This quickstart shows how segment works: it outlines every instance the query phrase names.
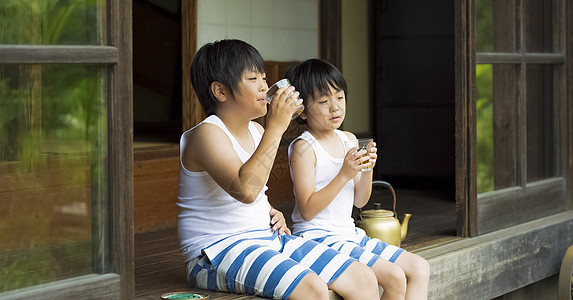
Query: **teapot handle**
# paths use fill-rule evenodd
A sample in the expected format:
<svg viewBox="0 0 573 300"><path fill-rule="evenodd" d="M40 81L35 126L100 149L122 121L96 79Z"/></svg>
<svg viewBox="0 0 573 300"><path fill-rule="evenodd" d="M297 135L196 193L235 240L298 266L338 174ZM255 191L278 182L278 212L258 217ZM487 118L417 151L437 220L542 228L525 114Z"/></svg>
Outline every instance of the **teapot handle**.
<svg viewBox="0 0 573 300"><path fill-rule="evenodd" d="M396 195L394 190L390 183L386 182L387 181L375 180L377 181L372 181L372 185L375 186L382 186L388 189L392 192L393 198L393 208L394 216L398 217L397 216L396 209Z"/></svg>

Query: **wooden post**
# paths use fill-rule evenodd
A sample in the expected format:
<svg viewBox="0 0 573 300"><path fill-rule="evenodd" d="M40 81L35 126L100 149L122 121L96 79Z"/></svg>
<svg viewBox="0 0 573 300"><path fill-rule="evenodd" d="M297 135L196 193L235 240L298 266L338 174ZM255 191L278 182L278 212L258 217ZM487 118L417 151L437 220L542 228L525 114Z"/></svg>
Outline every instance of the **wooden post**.
<svg viewBox="0 0 573 300"><path fill-rule="evenodd" d="M197 50L197 0L182 0L181 4L182 48L182 105L183 131L190 129L204 119L205 115L191 84L190 77L190 66L195 54Z"/></svg>

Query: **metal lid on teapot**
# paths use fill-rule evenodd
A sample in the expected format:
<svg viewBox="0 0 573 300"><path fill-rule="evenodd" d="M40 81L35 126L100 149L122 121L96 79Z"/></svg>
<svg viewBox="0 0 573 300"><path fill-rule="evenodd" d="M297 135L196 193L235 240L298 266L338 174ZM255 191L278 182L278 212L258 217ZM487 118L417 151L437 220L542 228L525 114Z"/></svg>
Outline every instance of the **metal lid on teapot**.
<svg viewBox="0 0 573 300"><path fill-rule="evenodd" d="M394 212L389 210L381 209L381 204L379 203L373 203L374 207L374 209L366 210L361 212L362 217L365 218L374 218L379 217L377 218L386 217L392 217L394 216Z"/></svg>

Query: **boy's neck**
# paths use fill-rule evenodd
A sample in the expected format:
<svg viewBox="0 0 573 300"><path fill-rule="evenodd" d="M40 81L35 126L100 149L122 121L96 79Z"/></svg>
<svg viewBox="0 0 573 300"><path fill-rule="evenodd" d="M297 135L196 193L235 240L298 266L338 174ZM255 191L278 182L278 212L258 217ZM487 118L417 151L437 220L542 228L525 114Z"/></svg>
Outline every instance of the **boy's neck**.
<svg viewBox="0 0 573 300"><path fill-rule="evenodd" d="M237 117L238 115L231 113L217 112L216 114L223 122L232 135L236 137L240 137L249 134L248 126L251 120L245 120Z"/></svg>

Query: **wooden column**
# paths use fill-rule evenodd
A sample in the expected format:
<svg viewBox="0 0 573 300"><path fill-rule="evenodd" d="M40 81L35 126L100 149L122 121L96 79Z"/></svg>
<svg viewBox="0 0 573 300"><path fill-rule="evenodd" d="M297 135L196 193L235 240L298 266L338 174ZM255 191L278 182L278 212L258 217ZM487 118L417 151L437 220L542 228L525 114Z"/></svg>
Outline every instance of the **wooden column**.
<svg viewBox="0 0 573 300"><path fill-rule="evenodd" d="M455 1L455 77L455 137L456 141L455 150L455 180L456 190L455 195L457 220L456 225L457 235L464 236L477 236L476 196L477 197L475 184L470 179L476 177L476 163L472 158L475 154L475 142L476 138L475 125L475 109L471 104L476 92L471 83L475 78L475 46L472 42L473 18L473 3L469 1Z"/></svg>
<svg viewBox="0 0 573 300"><path fill-rule="evenodd" d="M185 131L197 124L205 117L205 115L191 84L190 77L190 66L195 54L197 50L197 0L182 0L181 5L182 44L182 105L183 131Z"/></svg>
<svg viewBox="0 0 573 300"><path fill-rule="evenodd" d="M564 161L565 175L568 179L566 189L566 209L573 209L573 181L571 178L573 175L573 129L573 103L573 34L573 4L569 0L566 4L566 27L565 32L564 45L566 56L566 61L565 70L566 74L565 78L566 94L565 98L567 108L565 118L568 129L566 135L566 139L567 150L565 151L566 155L566 159Z"/></svg>
<svg viewBox="0 0 573 300"><path fill-rule="evenodd" d="M320 58L327 60L342 71L342 55L341 51L342 47L341 20L341 0L332 0L324 1L325 0L319 2L319 52Z"/></svg>
<svg viewBox="0 0 573 300"><path fill-rule="evenodd" d="M109 34L110 44L118 48L118 61L110 70L110 77L108 113L109 188L110 202L108 206L109 211L100 212L109 216L110 225L109 232L111 246L109 256L102 259L111 259L112 264L110 269L103 271L116 273L121 276L121 299L134 299L134 247L133 214L134 210L133 191L133 100L132 11L132 1L108 1L110 29Z"/></svg>

